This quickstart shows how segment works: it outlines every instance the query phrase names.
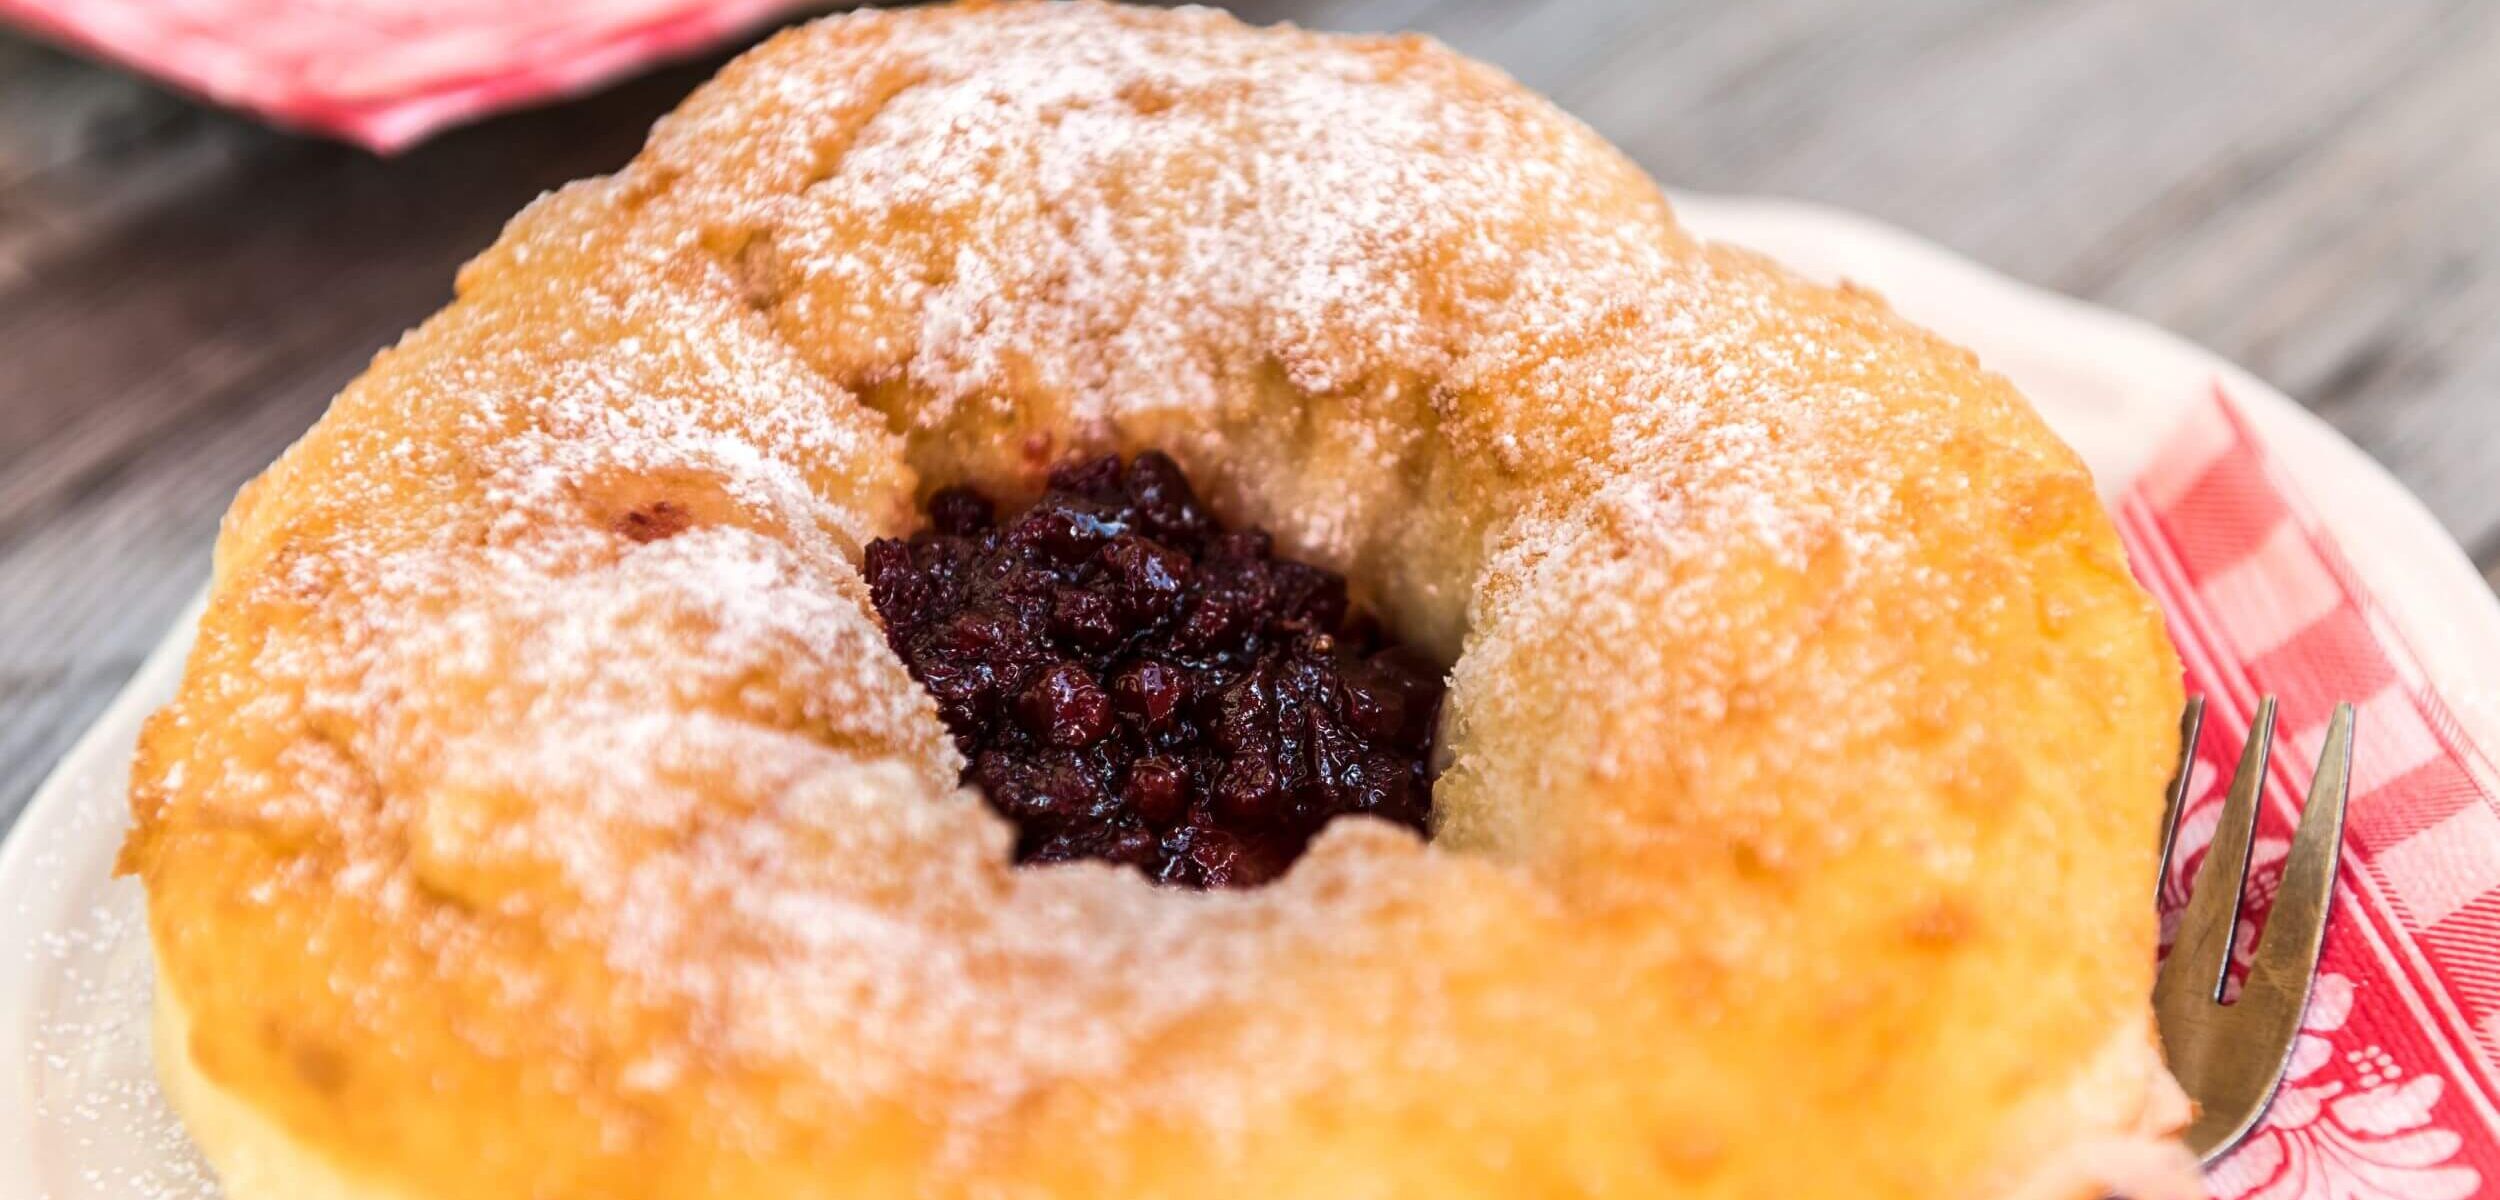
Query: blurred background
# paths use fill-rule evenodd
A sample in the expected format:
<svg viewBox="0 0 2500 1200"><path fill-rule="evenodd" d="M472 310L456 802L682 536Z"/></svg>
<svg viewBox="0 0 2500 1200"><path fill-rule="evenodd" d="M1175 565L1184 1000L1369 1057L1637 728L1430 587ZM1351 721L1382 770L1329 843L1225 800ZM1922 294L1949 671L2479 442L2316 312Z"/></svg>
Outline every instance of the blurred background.
<svg viewBox="0 0 2500 1200"><path fill-rule="evenodd" d="M2416 490L2487 575L2500 578L2500 3L2418 0L1937 0L1879 5L1813 0L1712 3L1653 0L1273 0L1233 5L1245 18L1351 30L1418 29L1501 66L1587 120L1674 188L1808 198L1891 221L2022 279L2143 316L2248 367L2328 418ZM372 353L447 299L454 268L539 190L623 163L650 124L754 32L669 66L627 72L595 93L481 119L391 156L286 131L46 40L0 32L0 827L203 583L215 523L235 488L304 428Z"/></svg>

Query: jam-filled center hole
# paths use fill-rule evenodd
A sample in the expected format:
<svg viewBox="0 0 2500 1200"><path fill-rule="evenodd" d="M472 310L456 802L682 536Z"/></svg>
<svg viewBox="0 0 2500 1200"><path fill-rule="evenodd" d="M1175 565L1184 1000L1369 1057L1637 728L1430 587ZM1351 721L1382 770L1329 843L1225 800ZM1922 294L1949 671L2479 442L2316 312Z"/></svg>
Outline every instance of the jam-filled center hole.
<svg viewBox="0 0 2500 1200"><path fill-rule="evenodd" d="M992 500L969 488L946 488L930 498L928 531L868 546L865 573L890 644L933 697L968 764L964 779L1017 828L1017 861L1038 863L1090 857L1134 865L1159 882L1200 888L1257 886L1283 873L1328 820L1357 812L1428 832L1430 741L1444 686L1432 662L1391 642L1375 619L1351 608L1342 576L1277 555L1266 532L1219 525L1169 457L1149 451L1128 462L1105 456L1054 470L1045 493L1024 511L1001 516Z"/></svg>

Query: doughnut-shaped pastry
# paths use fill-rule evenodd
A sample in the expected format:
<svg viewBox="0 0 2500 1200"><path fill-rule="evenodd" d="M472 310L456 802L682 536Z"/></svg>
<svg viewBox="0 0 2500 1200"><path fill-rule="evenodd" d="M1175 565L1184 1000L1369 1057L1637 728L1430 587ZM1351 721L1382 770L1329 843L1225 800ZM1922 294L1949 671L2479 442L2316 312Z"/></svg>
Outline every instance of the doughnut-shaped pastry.
<svg viewBox="0 0 2500 1200"><path fill-rule="evenodd" d="M2005 382L1858 291L1825 289L1679 231L1653 183L1586 129L1493 71L1419 39L1337 37L1086 3L846 15L779 35L695 94L627 168L540 199L460 275L457 301L383 355L233 507L183 689L143 738L124 865L147 884L167 1083L234 1200L1157 1196L2057 1196L2187 1194L2194 1176L2165 1133L2183 1114L2150 1037L2153 833L2182 697L2174 657L2080 465ZM1020 867L924 691L887 646L859 569L865 545L918 527L917 502L952 483L1023 497L1072 455L1171 453L1221 515L1350 580L1356 599L1449 670L1429 840L1382 821L1340 818L1266 887L1192 892L1098 861Z"/></svg>

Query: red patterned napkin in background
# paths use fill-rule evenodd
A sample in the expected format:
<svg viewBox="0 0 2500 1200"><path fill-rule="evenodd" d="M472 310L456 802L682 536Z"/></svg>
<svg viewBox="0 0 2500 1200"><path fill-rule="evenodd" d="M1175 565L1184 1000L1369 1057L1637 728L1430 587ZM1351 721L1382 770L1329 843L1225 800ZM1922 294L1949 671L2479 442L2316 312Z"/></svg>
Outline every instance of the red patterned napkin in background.
<svg viewBox="0 0 2500 1200"><path fill-rule="evenodd" d="M2263 1124L2210 1174L2213 1195L2231 1200L2460 1200L2500 1186L2500 834L2500 776L2430 688L2413 649L2360 581L2225 395L2218 393L2160 453L2117 509L2134 567L2167 610L2192 691L2210 698L2197 789L2191 796L2163 906L2174 913L2211 837L2237 748L2260 695L2280 696L2280 742L2261 811L2249 889L2257 910L2269 904L2333 703L2350 699L2359 709L2359 736L2343 864L2319 979L2285 1085Z"/></svg>
<svg viewBox="0 0 2500 1200"><path fill-rule="evenodd" d="M438 129L501 109L580 91L660 59L689 53L821 0L0 0L0 16L279 123L339 137L385 152L401 149Z"/></svg>

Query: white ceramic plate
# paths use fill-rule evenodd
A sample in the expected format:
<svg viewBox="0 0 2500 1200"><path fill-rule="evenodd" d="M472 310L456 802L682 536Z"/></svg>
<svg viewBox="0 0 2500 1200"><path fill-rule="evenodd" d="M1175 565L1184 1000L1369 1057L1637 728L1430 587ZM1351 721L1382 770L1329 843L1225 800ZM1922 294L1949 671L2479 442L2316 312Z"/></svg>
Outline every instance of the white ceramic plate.
<svg viewBox="0 0 2500 1200"><path fill-rule="evenodd" d="M2379 467L2326 426L2243 370L2139 322L2018 284L1895 230L1855 216L1783 202L1687 196L1681 201L1686 221L1705 235L1752 246L1820 278L1848 277L1880 290L1903 312L1976 349L1987 364L2010 375L2092 464L2107 494L2121 490L2175 422L2222 380L2312 496L2335 498L2324 518L2415 645L2441 650L2428 667L2469 729L2486 745L2499 745L2500 675L2500 602L2427 512ZM0 853L0 1081L0 1187L0 1200L200 1200L216 1192L157 1094L146 1045L147 956L136 887L108 875L123 826L127 760L141 720L171 694L193 623L188 614L35 797Z"/></svg>

